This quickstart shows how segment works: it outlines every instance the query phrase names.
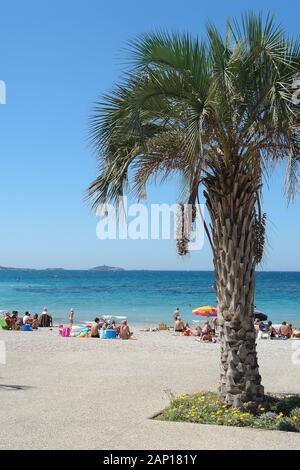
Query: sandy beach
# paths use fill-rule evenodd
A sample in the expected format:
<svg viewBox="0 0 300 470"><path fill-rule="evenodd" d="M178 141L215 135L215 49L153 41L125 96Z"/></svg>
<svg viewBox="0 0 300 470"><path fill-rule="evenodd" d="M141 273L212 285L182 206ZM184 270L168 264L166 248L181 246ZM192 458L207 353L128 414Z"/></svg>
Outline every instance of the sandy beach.
<svg viewBox="0 0 300 470"><path fill-rule="evenodd" d="M29 333L0 331L0 340L5 342L7 356L6 365L0 365L0 397L3 409L0 418L0 449L208 449L300 449L300 434L239 428L181 423L162 422L149 419L168 404L168 395L204 389L217 390L219 346L212 344L199 344L194 338L174 336L171 332L141 332L134 328L136 340L126 341L59 337L57 329L51 331L44 329ZM295 351L292 341L262 341L258 345L259 361L266 391L300 393L300 363L291 358Z"/></svg>

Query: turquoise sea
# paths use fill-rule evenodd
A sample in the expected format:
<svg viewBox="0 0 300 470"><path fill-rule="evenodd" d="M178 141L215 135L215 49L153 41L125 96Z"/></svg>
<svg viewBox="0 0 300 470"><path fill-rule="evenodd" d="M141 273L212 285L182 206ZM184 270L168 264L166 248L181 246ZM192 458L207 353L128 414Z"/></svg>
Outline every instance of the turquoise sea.
<svg viewBox="0 0 300 470"><path fill-rule="evenodd" d="M160 322L171 322L174 309L178 306L182 313L183 319L190 322L193 318L191 310L201 305L215 304L214 277L212 272L198 271L127 271L113 272L79 271L47 271L14 270L10 271L0 271L0 309L17 310L21 312L28 310L32 313L40 313L43 307L47 306L55 321L67 321L69 308L74 306L77 320L90 320L101 314L127 315L130 323L153 324ZM300 272L257 272L256 304L258 309L264 311L276 323L286 320L296 325L300 323Z"/></svg>

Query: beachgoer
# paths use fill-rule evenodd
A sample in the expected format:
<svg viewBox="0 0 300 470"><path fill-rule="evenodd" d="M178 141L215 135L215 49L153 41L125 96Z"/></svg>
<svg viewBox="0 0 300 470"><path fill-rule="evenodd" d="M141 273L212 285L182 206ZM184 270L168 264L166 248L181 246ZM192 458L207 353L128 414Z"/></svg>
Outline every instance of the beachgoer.
<svg viewBox="0 0 300 470"><path fill-rule="evenodd" d="M270 338L276 338L277 334L276 330L273 326L272 321L268 321L268 325L267 330L270 335Z"/></svg>
<svg viewBox="0 0 300 470"><path fill-rule="evenodd" d="M175 322L175 324L174 328L175 332L183 332L185 328L180 316L179 316Z"/></svg>
<svg viewBox="0 0 300 470"><path fill-rule="evenodd" d="M52 318L51 314L50 316L46 307L45 306L40 317L39 322L39 326L42 327L48 327L52 326Z"/></svg>
<svg viewBox="0 0 300 470"><path fill-rule="evenodd" d="M11 326L12 330L18 330L19 328L18 321L18 317L16 313L12 313L11 320Z"/></svg>
<svg viewBox="0 0 300 470"><path fill-rule="evenodd" d="M7 312L4 317L4 321L5 320L8 327L8 328L12 328L12 319L9 313Z"/></svg>
<svg viewBox="0 0 300 470"><path fill-rule="evenodd" d="M39 323L38 315L36 312L33 317L31 325L32 327L32 329L38 329Z"/></svg>
<svg viewBox="0 0 300 470"><path fill-rule="evenodd" d="M256 319L254 323L254 326L257 336L258 334L261 330L260 325L261 321L258 319Z"/></svg>
<svg viewBox="0 0 300 470"><path fill-rule="evenodd" d="M210 325L209 321L205 321L204 325L202 329L202 335L211 335L212 333L212 329Z"/></svg>
<svg viewBox="0 0 300 470"><path fill-rule="evenodd" d="M292 334L292 338L299 338L300 340L300 326L299 324L298 329L295 329Z"/></svg>
<svg viewBox="0 0 300 470"><path fill-rule="evenodd" d="M119 335L120 339L127 340L131 337L133 333L130 330L126 320L122 320L119 329Z"/></svg>
<svg viewBox="0 0 300 470"><path fill-rule="evenodd" d="M96 317L93 324L91 328L91 337L95 338L99 338L100 319L97 317Z"/></svg>
<svg viewBox="0 0 300 470"><path fill-rule="evenodd" d="M197 337L201 336L202 330L200 326L198 325L195 329L191 329L191 335L193 336L197 336Z"/></svg>
<svg viewBox="0 0 300 470"><path fill-rule="evenodd" d="M292 330L290 325L287 325L286 321L283 321L279 328L279 336L285 338L290 338L292 334Z"/></svg>
<svg viewBox="0 0 300 470"><path fill-rule="evenodd" d="M174 317L174 322L176 322L176 321L181 315L180 316L180 311L178 307L177 307L174 312L173 319Z"/></svg>
<svg viewBox="0 0 300 470"><path fill-rule="evenodd" d="M74 317L75 313L74 308L71 308L69 314L70 328L72 329L74 322Z"/></svg>
<svg viewBox="0 0 300 470"><path fill-rule="evenodd" d="M30 322L30 314L29 312L25 312L24 316L23 317L23 325L29 324Z"/></svg>
<svg viewBox="0 0 300 470"><path fill-rule="evenodd" d="M107 329L114 330L117 328L116 325L116 324L115 320L113 320L108 324Z"/></svg>
<svg viewBox="0 0 300 470"><path fill-rule="evenodd" d="M219 328L219 321L218 317L215 317L213 320L213 326L216 334L218 332Z"/></svg>

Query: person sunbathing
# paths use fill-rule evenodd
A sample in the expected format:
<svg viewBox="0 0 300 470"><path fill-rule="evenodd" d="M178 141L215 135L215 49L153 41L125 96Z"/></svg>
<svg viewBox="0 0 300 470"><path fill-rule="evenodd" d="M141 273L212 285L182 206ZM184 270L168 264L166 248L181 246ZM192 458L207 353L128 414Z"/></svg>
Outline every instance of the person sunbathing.
<svg viewBox="0 0 300 470"><path fill-rule="evenodd" d="M194 336L200 337L202 332L202 330L200 326L197 326L195 329L191 329L191 335Z"/></svg>
<svg viewBox="0 0 300 470"><path fill-rule="evenodd" d="M126 340L130 339L133 333L130 330L126 320L123 320L120 325L119 330L119 338L125 340Z"/></svg>
<svg viewBox="0 0 300 470"><path fill-rule="evenodd" d="M296 339L300 339L300 326L299 324L298 329L295 329L292 334L292 338Z"/></svg>
<svg viewBox="0 0 300 470"><path fill-rule="evenodd" d="M292 330L290 325L286 325L288 324L284 321L283 321L279 328L279 336L286 339L290 338L292 334Z"/></svg>
<svg viewBox="0 0 300 470"><path fill-rule="evenodd" d="M181 334L183 335L181 336L189 336L193 333L191 333L191 329L188 323L187 322L185 326L184 325L184 330Z"/></svg>
<svg viewBox="0 0 300 470"><path fill-rule="evenodd" d="M99 338L100 319L97 317L96 317L93 324L91 328L91 337L95 338Z"/></svg>

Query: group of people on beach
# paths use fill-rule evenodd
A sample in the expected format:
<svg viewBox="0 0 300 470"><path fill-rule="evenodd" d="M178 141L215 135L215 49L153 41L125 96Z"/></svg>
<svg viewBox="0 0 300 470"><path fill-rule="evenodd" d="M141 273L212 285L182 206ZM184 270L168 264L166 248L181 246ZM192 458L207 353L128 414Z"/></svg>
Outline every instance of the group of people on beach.
<svg viewBox="0 0 300 470"><path fill-rule="evenodd" d="M122 320L118 326L114 319L109 320L107 319L96 317L93 323L90 328L90 336L94 338L100 338L100 330L112 330L116 331L116 336L122 339L130 339L133 333L131 332L126 319ZM70 328L72 328L74 324L75 312L74 308L71 308L69 314Z"/></svg>
<svg viewBox="0 0 300 470"><path fill-rule="evenodd" d="M216 331L218 326L218 322L217 318L213 318L212 326L207 319L202 327L199 325L194 328L191 328L188 323L184 323L181 318L180 309L177 307L174 313L174 332L182 335L183 336L193 336L198 337L199 340L203 342L213 342L213 343L217 342L216 335Z"/></svg>
<svg viewBox="0 0 300 470"><path fill-rule="evenodd" d="M11 312L13 313L6 312L4 316L4 320L6 323L8 328L12 330L19 330L26 325L28 325L33 329L38 329L38 327L52 327L53 323L51 315L50 316L46 307L45 306L40 316L36 312L33 316L27 310L23 315L19 315L19 312L15 310Z"/></svg>
<svg viewBox="0 0 300 470"><path fill-rule="evenodd" d="M181 318L180 310L177 307L174 313L174 331L184 336L194 336L199 337L199 340L205 342L217 342L218 330L219 323L217 317L214 317L211 324L207 319L202 327L198 325L194 328L191 328L188 323L184 323ZM279 339L300 339L300 325L294 329L292 323L289 324L284 320L279 327L275 327L271 320L265 323L257 318L254 322L254 326L258 339L262 338Z"/></svg>
<svg viewBox="0 0 300 470"><path fill-rule="evenodd" d="M255 329L257 334L257 338L261 338L265 335L269 336L272 339L300 339L300 325L294 329L292 324L285 321L282 322L280 326L276 328L273 324L272 321L268 321L267 324L257 318L254 323Z"/></svg>
<svg viewBox="0 0 300 470"><path fill-rule="evenodd" d="M91 327L91 337L95 338L99 338L100 336L100 330L115 330L116 332L116 336L120 338L121 339L126 340L130 339L133 333L131 332L126 320L122 320L118 326L115 321L115 320L108 321L104 319L96 317Z"/></svg>

